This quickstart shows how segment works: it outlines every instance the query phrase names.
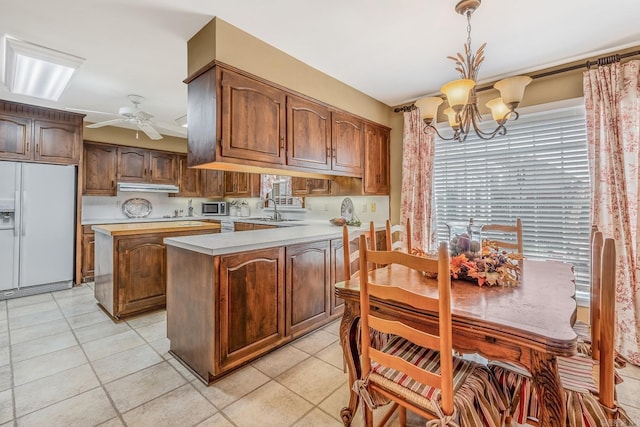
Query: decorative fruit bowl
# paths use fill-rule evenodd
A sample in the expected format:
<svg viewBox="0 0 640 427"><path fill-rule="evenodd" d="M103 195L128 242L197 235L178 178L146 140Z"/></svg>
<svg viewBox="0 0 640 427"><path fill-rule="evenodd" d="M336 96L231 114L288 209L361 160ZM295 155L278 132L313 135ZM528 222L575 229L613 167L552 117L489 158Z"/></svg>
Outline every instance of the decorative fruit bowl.
<svg viewBox="0 0 640 427"><path fill-rule="evenodd" d="M361 222L358 218L354 216L352 219L348 220L346 218L342 217L336 217L329 220L329 221L332 225L341 226L345 225L352 226L360 226Z"/></svg>

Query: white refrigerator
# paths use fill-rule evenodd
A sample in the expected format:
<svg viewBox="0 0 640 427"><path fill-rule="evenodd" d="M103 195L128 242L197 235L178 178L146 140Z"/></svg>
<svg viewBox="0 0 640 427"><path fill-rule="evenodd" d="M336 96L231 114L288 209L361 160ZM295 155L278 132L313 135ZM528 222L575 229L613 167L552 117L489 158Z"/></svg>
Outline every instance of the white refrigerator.
<svg viewBox="0 0 640 427"><path fill-rule="evenodd" d="M67 288L71 287L74 273L74 246L76 207L76 167L72 166L0 161L0 300L4 299Z"/></svg>

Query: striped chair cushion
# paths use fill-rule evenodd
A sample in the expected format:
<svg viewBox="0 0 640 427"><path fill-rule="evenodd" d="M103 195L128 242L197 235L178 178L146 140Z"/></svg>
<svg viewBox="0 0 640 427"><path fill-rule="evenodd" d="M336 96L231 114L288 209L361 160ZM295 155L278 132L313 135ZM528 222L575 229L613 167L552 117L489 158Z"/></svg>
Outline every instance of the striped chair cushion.
<svg viewBox="0 0 640 427"><path fill-rule="evenodd" d="M557 357L558 372L565 395L567 412L567 424L571 427L595 427L611 425L610 417L624 422L629 418L623 409L619 408L613 411L600 405L597 397L598 387L594 379L595 363L592 359L579 354L571 357ZM539 416L539 402L537 392L533 387L531 375L526 369L515 364L500 362L490 362L490 368L511 403L511 415L518 423L523 424L529 419L537 420ZM623 423L618 425L632 425Z"/></svg>
<svg viewBox="0 0 640 427"><path fill-rule="evenodd" d="M591 357L592 353L591 334L591 329L590 325L578 319L573 326L574 331L577 335L577 352L585 356ZM626 359L616 351L615 354L615 367L618 369L623 369L626 365ZM616 384L622 382L622 379L616 374Z"/></svg>
<svg viewBox="0 0 640 427"><path fill-rule="evenodd" d="M462 427L467 426L501 426L501 415L506 409L506 402L505 397L499 390L490 373L486 367L473 362L454 357L453 361L454 367L454 386L457 423ZM376 363L372 361L372 370L369 376L368 381L390 392L435 415L440 413L439 403L442 390L419 383L403 373ZM401 357L415 365L435 373L440 373L440 352L420 347L400 337L394 336L384 347L382 351L386 353Z"/></svg>

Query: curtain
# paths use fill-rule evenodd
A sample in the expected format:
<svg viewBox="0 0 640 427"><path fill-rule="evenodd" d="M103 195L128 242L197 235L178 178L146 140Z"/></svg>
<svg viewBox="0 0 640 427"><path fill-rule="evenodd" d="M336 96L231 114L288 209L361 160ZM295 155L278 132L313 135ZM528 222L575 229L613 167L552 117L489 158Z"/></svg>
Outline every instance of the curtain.
<svg viewBox="0 0 640 427"><path fill-rule="evenodd" d="M613 237L616 241L617 258L616 269L616 350L636 365L640 365L640 257L639 237L640 223L638 218L640 173L640 61L635 60L622 65L615 63L584 72L583 84L587 117L587 134L592 192L591 207L592 222L608 237Z"/></svg>
<svg viewBox="0 0 640 427"><path fill-rule="evenodd" d="M407 218L411 221L412 239L412 246L428 251L436 249L436 239L437 225L435 217L436 212L434 201L433 182L435 146L434 141L434 133L431 129L427 135L422 130L424 126L418 109L404 113L402 174L400 222L404 224Z"/></svg>

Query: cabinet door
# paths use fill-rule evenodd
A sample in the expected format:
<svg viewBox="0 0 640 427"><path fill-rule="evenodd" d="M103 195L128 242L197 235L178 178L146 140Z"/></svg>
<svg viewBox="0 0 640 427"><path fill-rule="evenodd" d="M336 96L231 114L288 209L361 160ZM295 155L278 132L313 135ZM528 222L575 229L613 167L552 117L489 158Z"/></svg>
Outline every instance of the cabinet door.
<svg viewBox="0 0 640 427"><path fill-rule="evenodd" d="M388 129L368 124L365 127L365 167L363 179L363 189L365 194L389 194L389 133Z"/></svg>
<svg viewBox="0 0 640 427"><path fill-rule="evenodd" d="M83 167L83 195L97 195L114 196L117 194L116 185L117 148L109 145L93 144L84 144Z"/></svg>
<svg viewBox="0 0 640 427"><path fill-rule="evenodd" d="M358 176L362 176L363 168L364 123L359 119L349 114L337 112L332 112L332 170L348 173Z"/></svg>
<svg viewBox="0 0 640 427"><path fill-rule="evenodd" d="M308 179L308 191L310 195L329 195L331 190L331 181L323 179Z"/></svg>
<svg viewBox="0 0 640 427"><path fill-rule="evenodd" d="M255 224L251 223L235 222L234 223L234 231L236 232L243 231L254 230Z"/></svg>
<svg viewBox="0 0 640 427"><path fill-rule="evenodd" d="M149 152L143 149L128 147L118 147L117 180L123 182L137 182L139 183L148 181L148 160Z"/></svg>
<svg viewBox="0 0 640 427"><path fill-rule="evenodd" d="M34 160L44 162L68 164L77 164L79 160L81 144L80 135L80 129L76 126L61 124L39 120L35 120L34 125L34 138L36 146L34 154Z"/></svg>
<svg viewBox="0 0 640 427"><path fill-rule="evenodd" d="M287 336L297 336L310 330L317 326L326 322L330 313L330 263L329 241L324 241L294 245L286 247L286 289L287 309L286 332Z"/></svg>
<svg viewBox="0 0 640 427"><path fill-rule="evenodd" d="M234 197L258 197L260 193L260 175L256 174L241 172L224 172L224 195Z"/></svg>
<svg viewBox="0 0 640 427"><path fill-rule="evenodd" d="M331 140L331 125L329 109L321 105L293 96L287 96L287 165L323 170L328 170L331 166L330 158Z"/></svg>
<svg viewBox="0 0 640 427"><path fill-rule="evenodd" d="M200 197L201 191L201 169L188 168L187 163L187 156L177 156L178 170L178 179L179 193L175 194L170 194L170 196L185 197Z"/></svg>
<svg viewBox="0 0 640 427"><path fill-rule="evenodd" d="M221 136L221 156L274 164L285 164L285 103L286 97L284 92L254 80L223 69L221 82L222 92Z"/></svg>
<svg viewBox="0 0 640 427"><path fill-rule="evenodd" d="M345 280L344 262L343 243L343 239L334 239L330 241L331 259L330 279L331 295L331 315L341 313L344 309L344 300L336 296L334 287L336 283L340 282Z"/></svg>
<svg viewBox="0 0 640 427"><path fill-rule="evenodd" d="M292 196L304 196L309 194L308 179L300 177L292 177L291 180Z"/></svg>
<svg viewBox="0 0 640 427"><path fill-rule="evenodd" d="M114 314L117 317L135 312L148 310L157 307L164 307L166 300L166 250L162 241L164 236L150 236L121 239L118 240L118 290L118 308Z"/></svg>
<svg viewBox="0 0 640 427"><path fill-rule="evenodd" d="M176 157L174 154L154 151L149 151L149 169L148 178L149 182L159 184L170 184L177 185L177 176Z"/></svg>
<svg viewBox="0 0 640 427"><path fill-rule="evenodd" d="M208 198L222 198L224 195L224 184L225 174L223 171L211 170L201 170L201 197Z"/></svg>
<svg viewBox="0 0 640 427"><path fill-rule="evenodd" d="M284 293L284 250L280 247L224 256L220 256L220 282L219 297L221 302L218 314L220 337L220 358L218 362L221 371L237 366L275 347L285 340Z"/></svg>
<svg viewBox="0 0 640 427"><path fill-rule="evenodd" d="M0 159L13 160L26 160L31 158L30 146L32 125L31 119L23 118L0 114Z"/></svg>
<svg viewBox="0 0 640 427"><path fill-rule="evenodd" d="M83 226L81 246L82 248L82 256L81 277L83 282L93 280L95 273L95 234L90 226Z"/></svg>

